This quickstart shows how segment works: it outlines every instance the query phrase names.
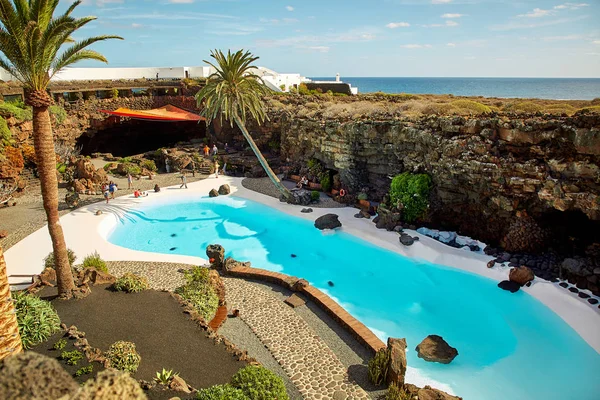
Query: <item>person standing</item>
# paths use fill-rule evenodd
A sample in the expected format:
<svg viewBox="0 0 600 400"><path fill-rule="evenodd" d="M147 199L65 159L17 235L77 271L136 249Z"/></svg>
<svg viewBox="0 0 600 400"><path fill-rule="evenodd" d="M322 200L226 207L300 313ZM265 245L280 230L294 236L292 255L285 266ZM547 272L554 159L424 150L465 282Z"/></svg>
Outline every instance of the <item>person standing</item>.
<svg viewBox="0 0 600 400"><path fill-rule="evenodd" d="M118 189L117 185L112 181L110 181L109 186L109 190L111 199L113 199L115 198L115 194Z"/></svg>
<svg viewBox="0 0 600 400"><path fill-rule="evenodd" d="M207 144L205 144L204 149L204 156L207 157L209 156L209 150L210 150Z"/></svg>
<svg viewBox="0 0 600 400"><path fill-rule="evenodd" d="M214 163L215 173L215 177L218 178L219 176L219 170L220 164L219 166L218 160L219 159L215 158Z"/></svg>
<svg viewBox="0 0 600 400"><path fill-rule="evenodd" d="M182 171L181 179L182 185L181 183L180 189L185 187L187 190L187 178L185 172L186 171Z"/></svg>
<svg viewBox="0 0 600 400"><path fill-rule="evenodd" d="M167 173L170 173L170 168L169 161L167 158L165 161L165 169Z"/></svg>
<svg viewBox="0 0 600 400"><path fill-rule="evenodd" d="M212 155L215 156L218 154L218 149L216 145L217 144L214 144L212 150Z"/></svg>
<svg viewBox="0 0 600 400"><path fill-rule="evenodd" d="M109 201L109 185L106 183L105 182L102 186L102 190L104 198L106 199L106 202L108 205Z"/></svg>
<svg viewBox="0 0 600 400"><path fill-rule="evenodd" d="M133 188L133 178L131 174L131 173L128 172L127 174L128 190L134 189Z"/></svg>

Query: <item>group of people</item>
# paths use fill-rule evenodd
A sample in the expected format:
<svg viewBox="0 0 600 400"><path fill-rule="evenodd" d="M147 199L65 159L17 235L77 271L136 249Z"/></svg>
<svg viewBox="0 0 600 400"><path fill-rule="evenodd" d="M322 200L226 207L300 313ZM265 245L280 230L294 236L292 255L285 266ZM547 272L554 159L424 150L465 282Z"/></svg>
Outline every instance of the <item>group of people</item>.
<svg viewBox="0 0 600 400"><path fill-rule="evenodd" d="M108 203L110 197L110 199L114 199L115 198L115 194L118 189L118 186L112 181L108 182L110 183L104 183L102 186L102 191L103 195L106 200L106 203Z"/></svg>
<svg viewBox="0 0 600 400"><path fill-rule="evenodd" d="M207 145L205 144L203 151L204 151L204 156L206 157L213 156L213 157L217 155L218 153L218 149L215 143L213 146L211 151L211 148Z"/></svg>

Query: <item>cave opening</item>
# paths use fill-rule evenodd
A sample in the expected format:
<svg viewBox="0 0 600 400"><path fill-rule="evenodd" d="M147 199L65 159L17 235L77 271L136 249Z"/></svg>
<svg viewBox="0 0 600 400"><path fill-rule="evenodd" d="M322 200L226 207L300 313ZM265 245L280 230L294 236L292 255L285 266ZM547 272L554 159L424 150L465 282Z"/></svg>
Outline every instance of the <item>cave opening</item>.
<svg viewBox="0 0 600 400"><path fill-rule="evenodd" d="M589 218L580 210L561 211L557 210L553 210L543 214L536 219L539 225L550 233L553 247L560 253L566 255L572 255L584 253L587 247L594 243L600 243L600 221L594 221Z"/></svg>
<svg viewBox="0 0 600 400"><path fill-rule="evenodd" d="M81 148L81 154L88 155L95 153L110 153L116 157L125 157L155 150L164 147L173 147L176 143L202 139L206 137L206 124L203 120L198 123L190 121L176 122L171 122L125 119L111 117L108 126L83 134L77 141L77 146Z"/></svg>

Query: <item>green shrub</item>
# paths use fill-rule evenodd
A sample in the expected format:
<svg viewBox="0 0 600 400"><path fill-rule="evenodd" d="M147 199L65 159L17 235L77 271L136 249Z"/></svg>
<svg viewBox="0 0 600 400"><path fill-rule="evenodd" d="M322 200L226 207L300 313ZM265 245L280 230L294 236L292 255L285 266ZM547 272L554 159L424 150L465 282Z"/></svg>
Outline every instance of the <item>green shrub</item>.
<svg viewBox="0 0 600 400"><path fill-rule="evenodd" d="M574 113L577 109L571 105L569 104L551 104L551 105L544 107L544 112L552 114L566 114L570 115Z"/></svg>
<svg viewBox="0 0 600 400"><path fill-rule="evenodd" d="M53 349L56 350L63 350L65 347L67 343L66 339L60 339L53 345Z"/></svg>
<svg viewBox="0 0 600 400"><path fill-rule="evenodd" d="M149 285L147 280L143 277L132 273L126 273L115 281L113 288L118 291L122 291L128 293L137 293L149 289Z"/></svg>
<svg viewBox="0 0 600 400"><path fill-rule="evenodd" d="M300 83L300 85L298 87L298 93L302 95L309 95L310 93L310 91L305 83Z"/></svg>
<svg viewBox="0 0 600 400"><path fill-rule="evenodd" d="M405 391L403 387L399 387L394 383L392 383L389 387L387 394L386 392L385 400L412 400L412 397L409 392Z"/></svg>
<svg viewBox="0 0 600 400"><path fill-rule="evenodd" d="M62 125L65 120L66 120L67 116L67 114L64 108L58 105L50 105L49 110L50 114L54 116L55 119L57 124Z"/></svg>
<svg viewBox="0 0 600 400"><path fill-rule="evenodd" d="M55 268L55 264L54 255L52 251L44 260L44 264L45 268L50 268L54 269ZM69 262L72 268L76 259L77 258L75 254L71 249L67 249L67 250Z"/></svg>
<svg viewBox="0 0 600 400"><path fill-rule="evenodd" d="M242 390L235 388L228 384L223 385L217 385L204 389L199 390L196 395L196 399L201 400L249 400Z"/></svg>
<svg viewBox="0 0 600 400"><path fill-rule="evenodd" d="M47 340L49 337L60 329L60 319L54 308L50 302L43 300L34 295L26 294L22 292L14 292L12 295L16 312L18 325L23 347L28 349Z"/></svg>
<svg viewBox="0 0 600 400"><path fill-rule="evenodd" d="M380 385L384 383L386 377L388 372L388 368L390 357L390 352L388 348L383 348L378 350L374 357L368 362L368 378L370 382L376 385Z"/></svg>
<svg viewBox="0 0 600 400"><path fill-rule="evenodd" d="M390 192L391 205L402 209L402 213L403 219L407 222L412 222L424 215L428 207L430 190L432 186L431 178L426 174L413 174L406 172L393 178L391 185Z"/></svg>
<svg viewBox="0 0 600 400"><path fill-rule="evenodd" d="M6 120L2 117L0 117L0 153L2 153L5 146L11 146L14 142L12 137L12 133L8 127Z"/></svg>
<svg viewBox="0 0 600 400"><path fill-rule="evenodd" d="M57 170L60 174L64 174L65 173L67 168L66 164L61 163L57 163Z"/></svg>
<svg viewBox="0 0 600 400"><path fill-rule="evenodd" d="M454 107L459 109L463 111L467 111L472 114L481 114L490 113L491 109L487 106L483 104L470 100L457 100L449 103Z"/></svg>
<svg viewBox="0 0 600 400"><path fill-rule="evenodd" d="M115 368L115 369L132 373L136 372L141 361L141 357L136 350L135 343L123 341L118 341L110 346L107 352L105 352L105 356L110 363L110 367Z"/></svg>
<svg viewBox="0 0 600 400"><path fill-rule="evenodd" d="M108 269L105 262L100 256L97 251L85 257L83 261L83 267L86 268L94 268L98 270L103 272L108 273Z"/></svg>
<svg viewBox="0 0 600 400"><path fill-rule="evenodd" d="M111 98L113 98L114 99L119 97L119 93L118 89L114 88L110 90L110 94Z"/></svg>
<svg viewBox="0 0 600 400"><path fill-rule="evenodd" d="M129 174L133 176L139 175L143 172L142 171L141 167L135 164L131 163L125 163L124 169L124 173L127 174Z"/></svg>
<svg viewBox="0 0 600 400"><path fill-rule="evenodd" d="M540 112L544 109L541 105L531 102L520 102L518 103L512 103L505 106L505 111L517 112L526 113L533 113Z"/></svg>
<svg viewBox="0 0 600 400"><path fill-rule="evenodd" d="M186 280L186 284L176 289L174 292L190 302L196 310L206 321L210 321L216 312L219 302L218 296L215 290L211 285L209 281L209 272L208 268L198 266L184 272L184 276Z"/></svg>
<svg viewBox="0 0 600 400"><path fill-rule="evenodd" d="M326 174L323 174L320 181L321 187L324 192L329 192L332 188L332 182L331 177L329 173L324 173Z"/></svg>
<svg viewBox="0 0 600 400"><path fill-rule="evenodd" d="M289 399L282 379L269 370L263 367L250 365L238 371L231 379L231 385L239 389L251 400L287 400Z"/></svg>
<svg viewBox="0 0 600 400"><path fill-rule="evenodd" d="M80 360L83 359L83 355L80 351L76 350L72 350L74 351L63 351L61 354L60 358L65 361L68 365L73 365L71 366L77 365Z"/></svg>
<svg viewBox="0 0 600 400"><path fill-rule="evenodd" d="M144 168L152 172L154 172L158 169L154 161L152 160L144 160L140 163L140 167Z"/></svg>
<svg viewBox="0 0 600 400"><path fill-rule="evenodd" d="M133 158L129 156L128 157L124 157L119 159L118 162L123 163L131 163L133 162Z"/></svg>
<svg viewBox="0 0 600 400"><path fill-rule="evenodd" d="M154 381L161 384L165 386L168 386L172 379L176 376L178 376L178 373L174 373L172 369L167 371L164 367L161 371L156 372L156 376L154 379Z"/></svg>
<svg viewBox="0 0 600 400"><path fill-rule="evenodd" d="M93 371L93 365L91 364L87 365L89 366L79 368L75 373L75 377L79 377L83 375L88 375L92 373Z"/></svg>
<svg viewBox="0 0 600 400"><path fill-rule="evenodd" d="M368 200L368 195L366 193L362 192L358 194L357 197L358 200Z"/></svg>
<svg viewBox="0 0 600 400"><path fill-rule="evenodd" d="M20 121L28 121L32 119L32 112L30 108L26 106L21 102L0 102L0 115L7 116L5 115L11 116Z"/></svg>
<svg viewBox="0 0 600 400"><path fill-rule="evenodd" d="M320 200L320 193L318 191L314 190L311 193L311 200L314 202L316 202Z"/></svg>

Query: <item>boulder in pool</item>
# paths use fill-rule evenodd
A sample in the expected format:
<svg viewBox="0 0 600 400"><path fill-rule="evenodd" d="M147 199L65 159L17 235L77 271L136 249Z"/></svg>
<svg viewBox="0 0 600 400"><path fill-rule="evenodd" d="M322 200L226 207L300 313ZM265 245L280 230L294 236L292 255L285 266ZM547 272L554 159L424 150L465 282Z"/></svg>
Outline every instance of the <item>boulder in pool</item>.
<svg viewBox="0 0 600 400"><path fill-rule="evenodd" d="M209 193L209 197L218 197L219 195L219 194L217 190L213 188L214 189L211 189Z"/></svg>
<svg viewBox="0 0 600 400"><path fill-rule="evenodd" d="M314 225L317 229L321 230L330 229L335 229L341 227L342 225L337 214L326 214L316 219Z"/></svg>
<svg viewBox="0 0 600 400"><path fill-rule="evenodd" d="M436 362L444 364L449 364L458 354L457 349L450 346L441 336L435 335L428 335L416 348L418 357L430 362Z"/></svg>
<svg viewBox="0 0 600 400"><path fill-rule="evenodd" d="M405 338L399 339L389 337L388 340L387 345L390 356L388 367L388 372L386 378L388 385L395 382L396 386L403 387L405 380L405 375L407 367L406 352L407 345Z"/></svg>
<svg viewBox="0 0 600 400"><path fill-rule="evenodd" d="M517 283L521 286L525 285L529 282L534 280L535 276L533 272L529 267L525 266L516 267L511 269L509 273L509 281Z"/></svg>
<svg viewBox="0 0 600 400"><path fill-rule="evenodd" d="M230 193L230 187L228 184L224 184L219 187L218 192L219 195L229 195Z"/></svg>
<svg viewBox="0 0 600 400"><path fill-rule="evenodd" d="M206 254L211 264L211 266L218 270L220 270L223 264L224 260L224 249L222 245L216 244L212 244L207 246L206 250Z"/></svg>
<svg viewBox="0 0 600 400"><path fill-rule="evenodd" d="M509 281L510 280L506 280L499 283L498 282L498 287L504 290L511 291L509 292L514 293L516 292L520 289L521 285L515 282Z"/></svg>

